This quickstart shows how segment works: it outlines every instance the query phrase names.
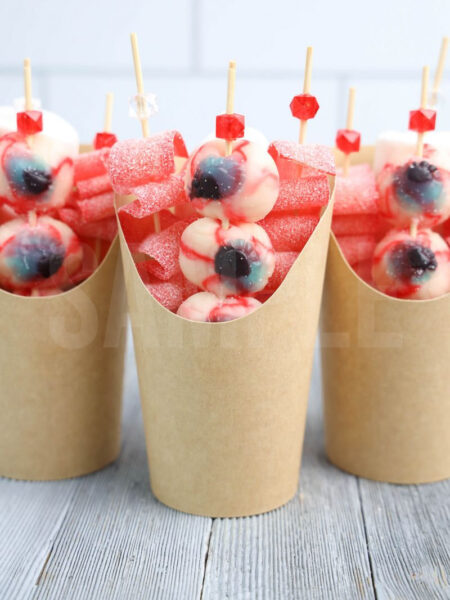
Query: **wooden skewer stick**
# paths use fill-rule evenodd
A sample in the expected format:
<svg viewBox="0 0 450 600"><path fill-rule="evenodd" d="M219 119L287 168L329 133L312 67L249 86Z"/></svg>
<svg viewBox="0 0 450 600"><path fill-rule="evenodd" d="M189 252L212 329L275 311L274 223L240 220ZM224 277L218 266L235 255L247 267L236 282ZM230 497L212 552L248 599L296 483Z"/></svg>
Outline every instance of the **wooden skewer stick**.
<svg viewBox="0 0 450 600"><path fill-rule="evenodd" d="M137 88L138 94L144 94L144 87L142 70L140 56L138 46L137 37L136 33L131 33L131 41L133 58L136 81ZM141 123L142 133L144 138L149 137L149 128L148 119L143 118L139 120ZM138 110L143 109L142 102L142 98L138 98Z"/></svg>
<svg viewBox="0 0 450 600"><path fill-rule="evenodd" d="M306 55L305 68L303 88L303 94L310 94L311 85L312 63L313 47L308 45ZM307 125L307 120L300 120L299 143L301 144L305 144Z"/></svg>
<svg viewBox="0 0 450 600"><path fill-rule="evenodd" d="M25 110L28 111L33 109L32 102L32 90L31 67L31 63L29 58L24 58L24 83L25 105Z"/></svg>
<svg viewBox="0 0 450 600"><path fill-rule="evenodd" d="M232 114L234 111L235 85L236 73L236 63L233 59L229 61L228 76L227 96L226 111L227 114ZM232 152L232 141L228 140L226 142L226 155L230 155Z"/></svg>
<svg viewBox="0 0 450 600"><path fill-rule="evenodd" d="M429 67L424 65L422 73L421 101L421 108L426 108L427 104L428 92ZM424 132L418 132L417 142L416 149L416 154L419 158L423 156L424 136Z"/></svg>
<svg viewBox="0 0 450 600"><path fill-rule="evenodd" d="M104 132L111 132L112 126L113 105L114 103L114 95L111 91L106 94L105 116L104 121Z"/></svg>
<svg viewBox="0 0 450 600"><path fill-rule="evenodd" d="M443 37L440 50L440 53L434 79L430 104L433 106L437 103L437 99L442 79L445 63L449 42L449 37Z"/></svg>
<svg viewBox="0 0 450 600"><path fill-rule="evenodd" d="M348 105L347 114L346 129L352 130L353 128L354 117L355 97L355 88L350 86L349 93ZM346 154L344 158L343 169L344 176L347 176L349 170L351 158L351 154Z"/></svg>
<svg viewBox="0 0 450 600"><path fill-rule="evenodd" d="M410 235L414 240L417 236L419 220L418 218L414 218L411 220L410 229Z"/></svg>
<svg viewBox="0 0 450 600"><path fill-rule="evenodd" d="M137 89L139 96L144 94L144 84L141 63L136 33L131 33L131 43ZM150 135L148 119L146 118L140 118L143 138L147 138ZM160 233L161 229L159 214L155 213L153 217L154 228L156 233ZM144 106L144 101L141 96L138 97L138 110L143 110Z"/></svg>

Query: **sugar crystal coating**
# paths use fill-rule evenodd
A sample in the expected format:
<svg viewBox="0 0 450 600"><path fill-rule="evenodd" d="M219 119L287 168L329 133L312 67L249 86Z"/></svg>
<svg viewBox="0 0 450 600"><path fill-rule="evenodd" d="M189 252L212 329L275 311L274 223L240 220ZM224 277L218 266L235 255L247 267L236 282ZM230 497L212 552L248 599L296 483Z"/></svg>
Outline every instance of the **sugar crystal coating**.
<svg viewBox="0 0 450 600"><path fill-rule="evenodd" d="M330 175L335 175L335 163L332 151L329 147L315 144L299 144L295 142L287 141L274 141L269 146L268 151L277 165L281 179L285 178L307 176L319 172Z"/></svg>
<svg viewBox="0 0 450 600"><path fill-rule="evenodd" d="M321 174L301 178L287 179L280 180L280 190L278 198L273 208L273 212L291 211L294 210L308 213L321 208L327 204L329 199L329 187L328 176Z"/></svg>
<svg viewBox="0 0 450 600"><path fill-rule="evenodd" d="M289 251L293 251L300 252L303 248L318 224L319 220L319 216L307 215L283 215L276 214L269 215L258 224L265 229L269 237L275 250L280 252Z"/></svg>
<svg viewBox="0 0 450 600"><path fill-rule="evenodd" d="M120 194L128 194L133 193L134 188L150 182L161 181L167 177L175 171L175 156L187 157L187 151L181 136L177 131L166 131L147 138L131 139L118 142L111 150L108 167L112 185L115 191Z"/></svg>
<svg viewBox="0 0 450 600"><path fill-rule="evenodd" d="M372 258L377 243L377 239L374 235L368 234L362 235L340 236L338 240L341 250L349 264L352 265Z"/></svg>
<svg viewBox="0 0 450 600"><path fill-rule="evenodd" d="M338 171L338 174L336 178L335 189L334 215L369 214L375 215L378 211L378 192L376 186L375 176L370 166L366 164L351 166L347 176L342 176L342 171Z"/></svg>
<svg viewBox="0 0 450 600"><path fill-rule="evenodd" d="M147 272L155 277L166 281L172 278L175 274L180 272L179 260L178 260L181 236L188 223L179 221L158 233L152 233L138 245L137 251L153 259L147 262Z"/></svg>

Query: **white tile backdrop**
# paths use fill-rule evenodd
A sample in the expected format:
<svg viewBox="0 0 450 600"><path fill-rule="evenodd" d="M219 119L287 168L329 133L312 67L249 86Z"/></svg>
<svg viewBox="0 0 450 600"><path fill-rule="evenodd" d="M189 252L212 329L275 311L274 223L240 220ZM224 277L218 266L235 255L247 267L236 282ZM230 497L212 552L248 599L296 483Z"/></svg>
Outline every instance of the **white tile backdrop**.
<svg viewBox="0 0 450 600"><path fill-rule="evenodd" d="M179 128L191 147L213 128L215 114L224 110L227 60L234 57L238 64L236 110L246 113L247 123L263 130L269 138L294 138L297 132L297 124L290 115L288 104L292 96L300 91L305 51L307 44L314 45L313 93L318 97L321 108L308 130L309 140L333 143L336 128L344 124L348 85L357 86L356 127L362 131L364 143L371 143L382 128L406 128L408 110L418 105L421 67L427 62L434 71L442 35L450 34L450 0L379 0L370 3L363 0L71 0L0 0L0 14L3 32L0 41L0 104L6 104L22 94L21 63L23 56L30 56L33 64L34 95L41 98L43 105L62 114L78 128L82 140L89 141L102 122L105 92L115 91L114 129L122 138L140 134L138 123L128 117L128 98L135 90L129 39L130 30L138 32L146 87L157 94L160 112L151 122L151 129ZM439 126L450 130L450 59L445 73L444 98L438 117Z"/></svg>

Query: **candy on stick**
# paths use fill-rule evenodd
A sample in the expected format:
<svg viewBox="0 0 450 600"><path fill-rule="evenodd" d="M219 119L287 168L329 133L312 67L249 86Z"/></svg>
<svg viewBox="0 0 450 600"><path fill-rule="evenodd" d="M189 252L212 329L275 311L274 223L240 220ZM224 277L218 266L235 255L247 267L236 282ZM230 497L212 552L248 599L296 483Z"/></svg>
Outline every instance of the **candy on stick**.
<svg viewBox="0 0 450 600"><path fill-rule="evenodd" d="M436 111L426 108L428 80L428 67L424 67L422 79L421 102L421 108L410 112L409 127L417 133L416 155L405 164L397 167L388 163L378 174L379 200L380 213L388 220L399 226L408 225L414 220L424 226L431 226L443 221L450 215L450 173L423 159L424 141L425 132L434 129L436 117Z"/></svg>
<svg viewBox="0 0 450 600"><path fill-rule="evenodd" d="M372 274L375 286L381 291L391 296L406 299L428 299L437 297L450 291L450 249L442 237L428 229L422 229L412 234L406 230L392 230L376 247L373 261Z"/></svg>
<svg viewBox="0 0 450 600"><path fill-rule="evenodd" d="M17 133L9 133L0 138L0 204L10 204L16 213L26 213L32 210L43 213L63 205L69 196L73 182L73 164L71 158L64 158L56 166L51 166L33 151L33 136L41 131L43 124L41 112L33 110L32 101L31 76L31 66L30 61L27 57L24 61L25 110L17 113Z"/></svg>
<svg viewBox="0 0 450 600"><path fill-rule="evenodd" d="M177 314L182 317L194 321L218 323L230 321L248 315L259 307L262 304L254 298L245 296L241 297L234 296L221 299L209 292L200 292L186 299L178 309Z"/></svg>
<svg viewBox="0 0 450 600"><path fill-rule="evenodd" d="M47 216L31 217L28 221L19 218L4 224L0 227L0 287L13 291L20 290L30 290L34 288L56 288L69 284L73 275L80 268L83 254L79 238L75 234L68 226Z"/></svg>
<svg viewBox="0 0 450 600"><path fill-rule="evenodd" d="M312 63L313 47L309 46L307 49L305 65L305 69L303 87L303 93L295 96L291 102L290 107L293 116L300 119L299 140L299 144L305 144L307 125L308 120L314 118L319 108L319 105L316 98L310 94L311 85Z"/></svg>
<svg viewBox="0 0 450 600"><path fill-rule="evenodd" d="M150 134L149 129L149 124L148 120L149 112L147 104L147 99L144 91L144 87L141 63L136 33L131 33L131 42L137 89L136 103L137 101L137 112L141 125L143 138L148 138ZM155 232L159 232L161 229L158 212L153 214L153 220Z"/></svg>
<svg viewBox="0 0 450 600"><path fill-rule="evenodd" d="M264 288L273 272L275 259L271 241L263 228L253 223L243 223L224 228L218 220L203 218L192 222L184 231L181 237L179 261L182 272L187 279L204 290L209 291L220 297L256 293Z"/></svg>
<svg viewBox="0 0 450 600"><path fill-rule="evenodd" d="M185 187L192 206L200 215L220 219L225 223L232 222L256 222L270 212L276 201L279 189L279 178L276 166L265 147L244 139L233 143L237 139L244 136L244 116L234 113L235 61L230 61L228 75L227 112L216 117L216 139L205 143L192 153L186 166Z"/></svg>
<svg viewBox="0 0 450 600"><path fill-rule="evenodd" d="M350 160L351 153L358 152L360 148L360 141L361 137L359 132L353 129L355 97L355 88L351 87L349 91L349 96L347 116L346 129L339 129L336 138L336 145L339 150L344 153L343 174L345 178L349 175Z"/></svg>

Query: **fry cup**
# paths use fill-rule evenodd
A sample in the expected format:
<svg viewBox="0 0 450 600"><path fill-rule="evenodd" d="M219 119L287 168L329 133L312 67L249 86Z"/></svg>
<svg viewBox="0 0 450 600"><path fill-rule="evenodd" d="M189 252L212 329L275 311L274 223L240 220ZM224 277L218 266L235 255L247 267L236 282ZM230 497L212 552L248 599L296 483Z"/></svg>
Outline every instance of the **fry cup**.
<svg viewBox="0 0 450 600"><path fill-rule="evenodd" d="M326 451L331 462L345 471L364 477L381 481L407 484L437 481L450 476L450 371L448 364L450 353L450 331L448 323L450 312L450 294L431 300L401 300L384 295L361 280L349 265L332 234L326 271L321 328ZM365 148L359 157L359 162L372 161L373 149Z"/></svg>
<svg viewBox="0 0 450 600"><path fill-rule="evenodd" d="M222 323L202 323L185 320L165 309L149 293L140 278L123 235L120 230L121 248L138 371L152 490L159 501L183 512L214 517L248 516L272 510L288 502L296 493L298 482L313 354L317 329L332 210L332 199L318 225L279 289L255 312L238 320ZM124 199L119 198L116 203L123 204Z"/></svg>
<svg viewBox="0 0 450 600"><path fill-rule="evenodd" d="M1 332L0 355L0 476L30 480L56 480L84 475L102 468L116 459L120 448L120 424L125 335L122 329L125 322L125 298L118 240L116 238L100 266L88 279L68 292L46 297L23 297L0 290L0 314Z"/></svg>

